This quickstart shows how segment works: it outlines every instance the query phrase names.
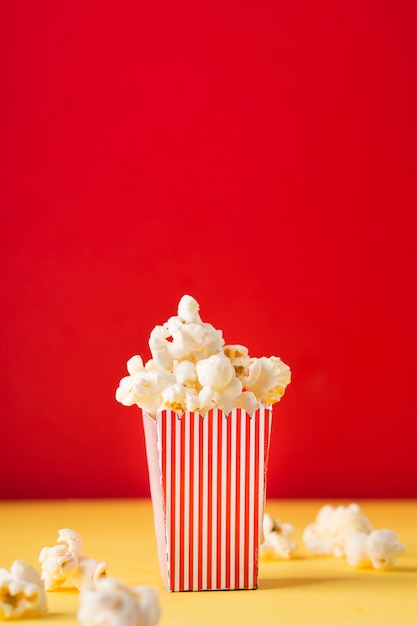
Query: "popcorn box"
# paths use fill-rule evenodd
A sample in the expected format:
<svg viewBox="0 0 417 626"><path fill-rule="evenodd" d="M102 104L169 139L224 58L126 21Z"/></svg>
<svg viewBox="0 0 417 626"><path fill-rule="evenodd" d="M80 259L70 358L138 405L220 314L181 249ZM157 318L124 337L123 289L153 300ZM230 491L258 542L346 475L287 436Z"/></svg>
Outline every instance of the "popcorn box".
<svg viewBox="0 0 417 626"><path fill-rule="evenodd" d="M143 420L160 569L165 586L171 591L251 589L257 588L259 553L264 511L266 479L273 408L265 405L250 416L243 409L235 409L227 415L218 409L212 409L203 418L198 412L187 412L177 415L173 410L160 409L155 420L143 411Z"/></svg>

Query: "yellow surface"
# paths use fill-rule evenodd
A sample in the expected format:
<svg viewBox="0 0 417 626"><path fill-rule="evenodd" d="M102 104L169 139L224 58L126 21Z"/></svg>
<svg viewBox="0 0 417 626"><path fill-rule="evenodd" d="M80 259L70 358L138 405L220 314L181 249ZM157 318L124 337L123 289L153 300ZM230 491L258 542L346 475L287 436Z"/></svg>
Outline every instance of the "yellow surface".
<svg viewBox="0 0 417 626"><path fill-rule="evenodd" d="M67 527L77 530L83 539L85 555L108 563L108 574L131 584L147 584L158 587L162 612L159 626L221 626L318 625L417 626L417 501L360 501L360 507L375 528L391 528L408 547L391 571L355 570L349 567L344 558L318 557L307 553L301 541L302 531L307 524L313 521L321 504L349 504L339 501L268 500L266 512L294 525L299 549L291 560L260 563L259 589L252 591L197 592L169 593L162 585L158 568L151 504L149 500L102 500L94 501L66 500L62 501L32 501L0 502L0 566L8 569L16 558L24 559L41 569L37 561L41 547L55 545L58 530ZM45 617L28 620L17 620L12 623L77 624L78 592L69 588L48 592L49 612Z"/></svg>

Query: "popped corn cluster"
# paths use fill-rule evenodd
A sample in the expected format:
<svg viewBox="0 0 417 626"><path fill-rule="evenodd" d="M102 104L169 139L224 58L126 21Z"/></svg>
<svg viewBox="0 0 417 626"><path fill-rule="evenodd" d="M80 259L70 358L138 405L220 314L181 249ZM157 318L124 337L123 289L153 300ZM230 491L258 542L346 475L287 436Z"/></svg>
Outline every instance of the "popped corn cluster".
<svg viewBox="0 0 417 626"><path fill-rule="evenodd" d="M178 315L172 317L164 324L155 327L150 334L149 345L152 357L145 365L140 355L133 356L127 363L128 376L122 378L116 392L116 399L126 406L137 405L153 417L159 408L168 408L178 412L197 411L203 415L211 408L219 408L226 412L237 407L246 410L250 415L263 404L272 404L280 400L291 377L290 369L278 356L251 358L246 347L241 345L225 345L222 332L200 319L198 302L189 295L183 295L178 306Z"/></svg>
<svg viewBox="0 0 417 626"><path fill-rule="evenodd" d="M347 537L345 545L345 553L348 564L353 567L373 567L374 569L383 570L391 568L395 563L397 555L406 549L404 545L399 541L395 532L387 529L378 529L370 532L369 534L358 532L353 533Z"/></svg>
<svg viewBox="0 0 417 626"><path fill-rule="evenodd" d="M264 540L260 547L260 557L266 560L289 559L297 548L297 544L294 540L294 527L288 523L281 523L279 519L273 518L266 512L263 519L263 534Z"/></svg>
<svg viewBox="0 0 417 626"><path fill-rule="evenodd" d="M155 626L160 616L160 610L158 594L154 588L142 585L131 587L116 579L105 576L105 565L82 555L82 541L80 535L71 529L63 529L59 531L58 544L52 548L46 547L41 550L39 560L42 565L42 575L31 565L21 560L17 560L12 564L10 572L0 567L0 620L44 615L48 609L46 591L59 587L67 580L80 589L80 607L76 617L85 626Z"/></svg>
<svg viewBox="0 0 417 626"><path fill-rule="evenodd" d="M80 607L76 617L83 626L100 626L104 625L119 626L155 626L160 616L160 610L157 592L153 588L145 586L129 587L116 578L107 577L99 580L83 588L80 593Z"/></svg>
<svg viewBox="0 0 417 626"><path fill-rule="evenodd" d="M311 552L319 554L331 554L334 556L339 557L344 555L346 538L350 534L357 531L362 532L369 533L372 528L370 523L360 510L359 506L354 503L347 506L338 506L326 505L320 508L315 521L306 527L303 534L303 541Z"/></svg>
<svg viewBox="0 0 417 626"><path fill-rule="evenodd" d="M53 547L45 547L40 551L39 560L42 570L42 577L47 591L59 587L66 581L70 582L74 586L80 589L86 584L97 581L100 577L105 576L105 572L107 565L104 561L100 563L94 559L82 555L82 540L79 534L69 528L59 530L57 541L57 545Z"/></svg>
<svg viewBox="0 0 417 626"><path fill-rule="evenodd" d="M44 583L36 569L34 567L22 560L15 560L11 567L10 572L3 568L0 568L0 619L11 619L41 615L47 611L47 602Z"/></svg>
<svg viewBox="0 0 417 626"><path fill-rule="evenodd" d="M393 566L397 555L407 549L398 539L396 533L387 529L373 530L372 525L361 511L359 506L353 503L348 506L339 506L325 505L319 511L314 522L310 524L304 529L303 540L309 550L318 554L330 554L337 557L345 556L348 564L354 567L372 567L376 569L387 569Z"/></svg>

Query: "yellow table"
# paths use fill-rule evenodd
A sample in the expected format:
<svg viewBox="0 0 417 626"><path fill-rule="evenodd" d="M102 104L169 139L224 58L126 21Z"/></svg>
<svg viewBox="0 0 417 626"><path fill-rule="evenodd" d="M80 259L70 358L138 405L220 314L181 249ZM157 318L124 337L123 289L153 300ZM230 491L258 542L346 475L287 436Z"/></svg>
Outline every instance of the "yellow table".
<svg viewBox="0 0 417 626"><path fill-rule="evenodd" d="M8 569L16 558L28 561L39 568L38 557L41 547L55 545L58 530L67 527L76 530L83 537L85 555L108 563L107 573L129 584L146 584L158 587L162 614L159 626L227 626L235 624L241 626L353 624L371 626L415 626L417 622L417 501L359 501L362 510L375 528L391 528L408 547L391 571L355 570L349 567L344 558L320 557L307 553L301 541L302 530L312 521L323 504L349 504L341 501L267 500L266 511L295 527L299 548L291 560L260 563L259 589L252 591L197 592L170 593L162 586L158 566L151 503L147 500L66 500L62 501L0 501L0 566ZM49 611L46 617L33 619L26 623L77 624L76 613L79 603L77 590L63 587L59 590L48 592Z"/></svg>

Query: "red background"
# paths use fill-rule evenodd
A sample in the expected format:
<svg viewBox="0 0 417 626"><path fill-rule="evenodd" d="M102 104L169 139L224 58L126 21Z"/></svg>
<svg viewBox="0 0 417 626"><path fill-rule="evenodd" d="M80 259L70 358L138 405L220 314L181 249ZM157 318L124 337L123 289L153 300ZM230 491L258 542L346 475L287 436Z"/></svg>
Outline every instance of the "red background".
<svg viewBox="0 0 417 626"><path fill-rule="evenodd" d="M227 343L245 343L253 356L277 354L293 368L293 381L275 412L268 489L269 497L416 497L416 287L417 3L379 0L327 1L230 0L199 2L195 0L31 2L2 2L0 47L2 63L1 134L1 467L0 496L8 498L147 496L148 482L139 409L120 406L113 397L129 356L138 353L149 359L147 340L152 327L174 314L180 297L187 292L200 301L202 318L222 329Z"/></svg>

